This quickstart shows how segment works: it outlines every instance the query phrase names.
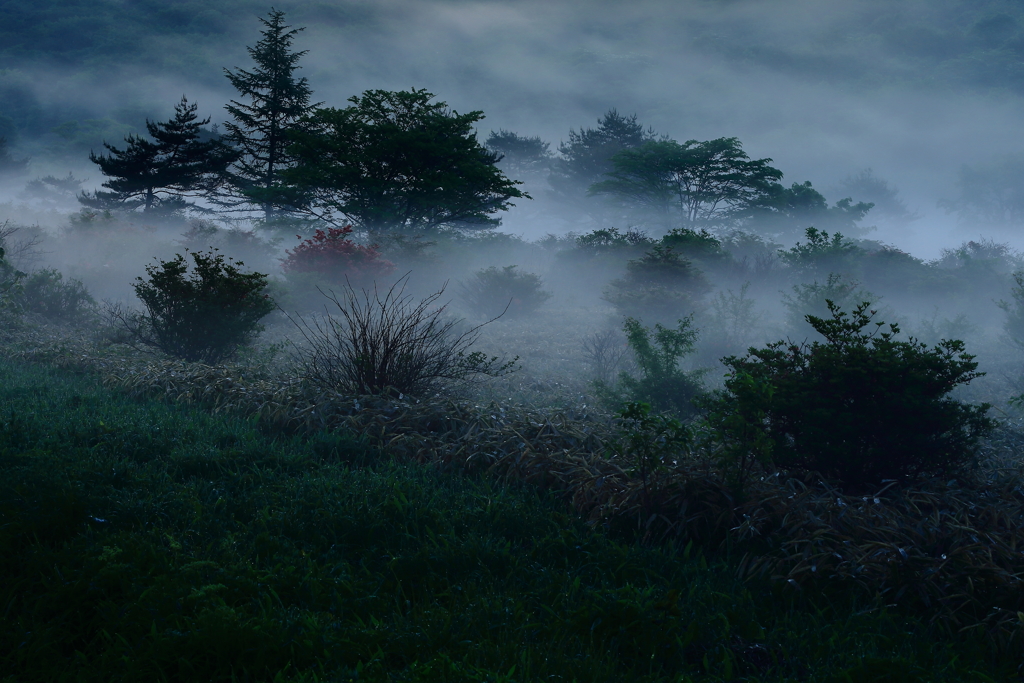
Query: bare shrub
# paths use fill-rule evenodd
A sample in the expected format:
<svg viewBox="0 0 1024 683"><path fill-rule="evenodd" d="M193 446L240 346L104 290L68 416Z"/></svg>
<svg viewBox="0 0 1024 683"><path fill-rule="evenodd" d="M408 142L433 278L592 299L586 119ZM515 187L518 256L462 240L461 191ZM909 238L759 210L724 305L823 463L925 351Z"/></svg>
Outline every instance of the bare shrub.
<svg viewBox="0 0 1024 683"><path fill-rule="evenodd" d="M591 369L594 380L608 384L612 383L622 368L623 364L628 360L629 348L623 333L617 329L606 329L581 339L581 344L584 357Z"/></svg>
<svg viewBox="0 0 1024 683"><path fill-rule="evenodd" d="M480 329L497 318L462 332L457 331L462 320L447 317L447 303L438 305L446 287L416 302L405 290L408 280L406 275L382 294L376 288L355 290L348 282L340 294L321 292L328 300L327 315L309 322L300 317L294 321L309 346L298 353L304 379L319 387L360 394L397 394L424 395L438 391L451 382L461 382L474 376L497 377L511 372L518 357L510 361L469 350L478 338Z"/></svg>

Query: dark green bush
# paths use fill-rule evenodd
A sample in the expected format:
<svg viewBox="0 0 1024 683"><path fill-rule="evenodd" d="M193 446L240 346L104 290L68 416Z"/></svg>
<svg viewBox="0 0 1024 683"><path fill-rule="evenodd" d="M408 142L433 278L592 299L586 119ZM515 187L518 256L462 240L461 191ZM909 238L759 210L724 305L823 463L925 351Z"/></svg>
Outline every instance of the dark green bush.
<svg viewBox="0 0 1024 683"><path fill-rule="evenodd" d="M899 326L873 322L868 303L860 304L849 315L829 300L830 318L806 317L824 341L800 345L779 341L761 349L751 349L747 356L722 359L732 372L725 381L725 391L705 402L709 422L727 450L742 458L752 453L782 467L807 468L854 486L926 474L952 474L969 466L975 458L978 440L995 426L986 414L989 405L968 405L948 397L949 391L982 375L961 341L944 339L932 348L914 339L898 341Z"/></svg>
<svg viewBox="0 0 1024 683"><path fill-rule="evenodd" d="M694 412L693 400L702 394L701 371L686 371L680 367L680 360L694 351L697 332L692 326L692 319L679 319L677 329L672 329L656 324L653 330L644 326L638 319L627 318L623 328L640 376L636 377L626 372L620 373L617 385L613 387L599 380L594 382L598 394L607 405L619 405L623 403L646 403L659 412L671 412L681 415L688 415Z"/></svg>
<svg viewBox="0 0 1024 683"><path fill-rule="evenodd" d="M516 317L530 314L551 297L550 293L543 290L542 279L536 274L517 271L515 264L501 268L491 267L477 271L468 279L460 284L461 297L468 307L478 314L486 316L495 316L505 311L505 315Z"/></svg>
<svg viewBox="0 0 1024 683"><path fill-rule="evenodd" d="M243 273L239 268L243 263L228 259L215 249L207 252L190 252L195 267L191 275L185 257L179 253L172 260L145 267L149 279L137 278L133 288L146 309L145 315L114 309L113 317L135 342L187 361L213 363L227 359L262 330L259 321L275 309L275 305L266 293L267 275L259 273Z"/></svg>
<svg viewBox="0 0 1024 683"><path fill-rule="evenodd" d="M41 269L30 274L23 280L21 297L26 311L55 322L78 322L96 313L97 304L83 283L76 279L64 280L62 273L55 269Z"/></svg>

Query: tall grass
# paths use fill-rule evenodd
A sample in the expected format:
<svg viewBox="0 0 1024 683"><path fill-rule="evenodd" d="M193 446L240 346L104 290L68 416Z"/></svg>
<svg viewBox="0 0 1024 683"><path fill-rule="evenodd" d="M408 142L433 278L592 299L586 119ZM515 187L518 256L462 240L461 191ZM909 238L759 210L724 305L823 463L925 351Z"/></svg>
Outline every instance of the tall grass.
<svg viewBox="0 0 1024 683"><path fill-rule="evenodd" d="M0 682L31 681L784 681L976 681L1009 680L1017 662L992 656L977 636L954 638L909 615L835 598L829 602L780 593L759 582L738 583L729 557L710 560L690 547L647 548L615 540L581 522L565 505L526 486L503 486L425 465L399 464L347 434L318 432L294 437L264 431L255 422L152 402L132 401L88 378L69 378L46 368L0 362Z"/></svg>

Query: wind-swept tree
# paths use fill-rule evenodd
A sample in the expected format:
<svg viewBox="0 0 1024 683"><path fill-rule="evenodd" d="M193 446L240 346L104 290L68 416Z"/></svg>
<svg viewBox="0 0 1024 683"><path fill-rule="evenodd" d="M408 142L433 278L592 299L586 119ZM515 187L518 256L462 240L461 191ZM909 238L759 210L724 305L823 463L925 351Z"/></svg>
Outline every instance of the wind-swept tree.
<svg viewBox="0 0 1024 683"><path fill-rule="evenodd" d="M145 122L151 140L131 133L125 138L126 146L123 150L103 142L109 153L105 155L90 154L90 158L109 179L102 186L110 190L79 194L81 204L95 208L141 208L148 212L159 208L175 210L188 206L184 198L202 196L212 193L224 181L227 168L237 156L236 152L218 139L205 139L203 128L211 119L198 120L196 104L189 104L184 95L175 108L175 117L165 122Z"/></svg>
<svg viewBox="0 0 1024 683"><path fill-rule="evenodd" d="M772 167L770 158L751 160L737 138L722 138L703 142L692 140L682 143L671 140L653 140L631 149L622 150L611 158L612 170L606 174L606 179L591 186L589 192L596 195L610 195L667 227L677 227L691 230L717 227L727 224L743 210L759 201L782 176L782 172Z"/></svg>
<svg viewBox="0 0 1024 683"><path fill-rule="evenodd" d="M304 28L293 29L284 23L284 12L272 9L267 18L259 18L265 28L260 34L264 37L248 50L256 66L250 71L238 68L233 71L225 69L225 75L246 102L231 100L226 109L233 119L225 124L229 139L241 153L231 170L232 197L223 201L228 207L258 206L267 221L272 220L282 204L281 187L281 172L292 165L293 160L288 151L289 132L298 128L300 120L314 112L317 105L309 103L312 93L306 78L295 78L298 62L307 51L292 51L293 38Z"/></svg>
<svg viewBox="0 0 1024 683"><path fill-rule="evenodd" d="M292 133L293 144L289 150L297 164L281 172L290 187L294 204L303 203L308 212L326 219L341 217L356 228L376 233L429 231L445 225L461 228L489 228L500 222L492 215L511 206L509 199L527 197L496 165L499 155L484 148L477 140L473 125L484 117L479 110L460 115L424 89L407 91L371 90L350 99L351 106L341 109L323 108L307 119L305 128Z"/></svg>

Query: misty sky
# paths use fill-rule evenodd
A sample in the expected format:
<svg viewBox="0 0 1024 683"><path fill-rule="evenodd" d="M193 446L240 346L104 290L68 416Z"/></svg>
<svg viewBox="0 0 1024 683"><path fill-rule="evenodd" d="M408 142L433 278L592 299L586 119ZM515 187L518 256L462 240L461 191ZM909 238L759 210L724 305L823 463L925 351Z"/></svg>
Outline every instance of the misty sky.
<svg viewBox="0 0 1024 683"><path fill-rule="evenodd" d="M484 110L481 134L501 128L542 137L556 147L572 127L591 126L609 108L638 115L641 122L678 140L739 136L751 157L772 157L788 183L809 180L832 200L841 198L829 189L846 177L867 168L899 187L909 207L924 216L907 229L872 235L926 257L980 233L959 227L935 203L952 191L958 168L1022 150L1022 97L1011 89L963 87L952 75L961 65L932 54L936 38L919 32L951 30L956 2L860 2L828 3L800 0L702 2L665 0L604 1L546 0L490 1L374 0L363 2L276 2L297 25L308 25L295 47L310 50L302 63L317 100L336 107L366 88L427 88L459 111ZM220 67L249 66L243 48L258 39L259 23L248 13L219 35L189 37L196 52L183 64L169 56L162 64L126 64L118 70L92 71L69 84L73 67L64 64L52 77L39 66L21 67L36 76L41 99L51 102L77 97L101 115L127 103L165 116L183 92L201 105L203 114L223 121L222 103L232 95ZM513 214L506 219L506 229L535 238L558 225L535 225ZM1024 247L1011 233L985 234Z"/></svg>

